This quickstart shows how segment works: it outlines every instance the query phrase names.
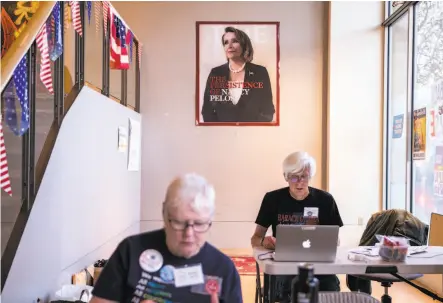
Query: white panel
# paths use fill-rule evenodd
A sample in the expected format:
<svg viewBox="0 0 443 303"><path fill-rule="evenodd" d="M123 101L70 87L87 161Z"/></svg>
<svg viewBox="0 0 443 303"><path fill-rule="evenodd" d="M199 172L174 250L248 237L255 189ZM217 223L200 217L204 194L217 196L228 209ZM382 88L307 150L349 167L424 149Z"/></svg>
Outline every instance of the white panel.
<svg viewBox="0 0 443 303"><path fill-rule="evenodd" d="M67 270L89 265L91 260L106 256L116 247L99 250L103 244L117 242L124 236L138 231L140 216L140 192L141 172L127 172L127 153L119 153L117 149L118 127L127 124L129 118L140 121L142 117L137 113L124 107L85 86L66 116L60 130L44 177L1 296L3 302L26 303L33 302L38 298L45 298L67 274ZM137 222L137 229L132 227Z"/></svg>

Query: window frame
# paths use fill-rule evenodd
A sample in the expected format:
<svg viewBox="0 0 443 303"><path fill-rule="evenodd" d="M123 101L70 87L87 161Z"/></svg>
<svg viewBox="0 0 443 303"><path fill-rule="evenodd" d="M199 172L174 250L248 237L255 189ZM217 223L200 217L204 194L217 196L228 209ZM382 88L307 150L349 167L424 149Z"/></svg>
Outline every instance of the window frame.
<svg viewBox="0 0 443 303"><path fill-rule="evenodd" d="M394 12L390 14L392 7L392 0L385 3L385 21L381 24L384 28L384 93L383 108L384 112L383 119L383 201L382 199L383 210L390 209L392 205L390 195L391 191L390 180L390 159L392 142L393 138L390 135L390 122L393 117L391 113L391 97L392 83L391 79L392 73L392 26L402 17L407 14L408 24L407 83L407 109L404 114L404 120L403 131L407 139L406 176L406 193L405 210L417 216L417 204L420 201L415 201L416 187L415 178L417 171L413 163L420 160L413 160L413 148L414 144L413 127L413 111L423 106L418 105L416 97L417 57L417 13L419 1L406 2ZM426 150L431 147L431 142L427 139L426 146ZM429 224L430 218L422 221ZM430 109L427 105L427 116Z"/></svg>
<svg viewBox="0 0 443 303"><path fill-rule="evenodd" d="M412 212L413 208L413 199L414 189L412 183L413 179L412 168L413 170L412 153L413 140L412 131L412 117L414 97L415 48L415 6L420 1L411 1L405 3L398 9L394 13L390 14L392 1L385 2L385 21L381 24L384 28L384 101L383 108L384 112L383 119L383 187L382 191L383 197L382 205L384 210L390 209L391 202L390 199L390 166L391 142L389 125L391 117L390 106L392 63L391 51L392 47L392 26L397 22L405 15L407 15L408 21L408 39L407 43L408 47L407 62L407 87L406 91L407 105L407 109L404 114L404 119L403 132L407 139L406 176L406 193L405 210Z"/></svg>

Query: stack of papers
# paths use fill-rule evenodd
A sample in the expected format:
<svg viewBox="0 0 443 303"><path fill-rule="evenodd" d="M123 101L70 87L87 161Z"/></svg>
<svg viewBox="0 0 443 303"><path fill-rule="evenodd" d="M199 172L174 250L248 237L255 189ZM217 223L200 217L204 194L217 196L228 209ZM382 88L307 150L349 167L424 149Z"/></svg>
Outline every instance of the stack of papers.
<svg viewBox="0 0 443 303"><path fill-rule="evenodd" d="M379 256L379 247L373 246L375 247L358 247L349 251L351 253L357 254L361 254L367 256L374 257ZM427 252L427 250L428 246L410 246L408 249L408 256Z"/></svg>
<svg viewBox="0 0 443 303"><path fill-rule="evenodd" d="M350 250L349 252L351 253L360 254L367 256L376 257L374 256L379 256L379 251L378 247L358 247L358 248Z"/></svg>

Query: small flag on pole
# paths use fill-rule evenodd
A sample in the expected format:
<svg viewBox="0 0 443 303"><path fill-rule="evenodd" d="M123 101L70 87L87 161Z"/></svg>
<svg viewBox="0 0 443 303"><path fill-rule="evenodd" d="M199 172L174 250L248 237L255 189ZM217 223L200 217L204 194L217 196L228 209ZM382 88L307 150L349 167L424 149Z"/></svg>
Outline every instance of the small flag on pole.
<svg viewBox="0 0 443 303"><path fill-rule="evenodd" d="M70 1L71 8L72 14L72 18L73 26L76 32L82 37L81 13L80 15L80 5L79 1Z"/></svg>
<svg viewBox="0 0 443 303"><path fill-rule="evenodd" d="M103 7L102 5L103 14L104 34L106 35L107 33L108 17L110 5L108 1L103 1Z"/></svg>
<svg viewBox="0 0 443 303"><path fill-rule="evenodd" d="M129 60L128 51L126 43L127 36L126 31L126 27L122 20L118 17L113 7L111 5L110 12L110 21L111 19L110 28L110 69L129 69Z"/></svg>
<svg viewBox="0 0 443 303"><path fill-rule="evenodd" d="M96 35L99 31L100 25L100 19L102 3L99 1L94 1L94 9L95 19Z"/></svg>
<svg viewBox="0 0 443 303"><path fill-rule="evenodd" d="M0 113L0 181L1 187L8 195L12 196L12 191L10 179L9 174L9 170L8 166L6 150L3 132L2 121L2 117Z"/></svg>
<svg viewBox="0 0 443 303"><path fill-rule="evenodd" d="M64 10L63 8L64 14L64 32L66 32L66 31L69 27L70 22L72 21L71 18L70 12L70 8L68 3L65 4L65 2L61 2L61 5L62 3Z"/></svg>
<svg viewBox="0 0 443 303"><path fill-rule="evenodd" d="M141 62L142 50L142 46L143 46L141 42L139 40L138 43L138 58L139 62L138 62L140 70L141 68Z"/></svg>
<svg viewBox="0 0 443 303"><path fill-rule="evenodd" d="M53 90L52 75L49 54L49 50L47 34L46 23L44 23L37 35L37 46L40 52L41 59L40 70L40 77L42 82L51 94L54 94Z"/></svg>

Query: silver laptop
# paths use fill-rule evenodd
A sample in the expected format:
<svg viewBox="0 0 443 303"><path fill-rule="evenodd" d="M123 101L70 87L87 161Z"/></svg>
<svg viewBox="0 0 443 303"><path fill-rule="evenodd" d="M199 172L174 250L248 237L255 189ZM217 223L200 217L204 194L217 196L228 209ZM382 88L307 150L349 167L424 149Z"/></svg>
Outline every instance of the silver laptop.
<svg viewBox="0 0 443 303"><path fill-rule="evenodd" d="M339 230L339 226L313 225L278 225L276 231L276 245L273 257L275 261L310 262L334 262L336 257Z"/></svg>

